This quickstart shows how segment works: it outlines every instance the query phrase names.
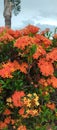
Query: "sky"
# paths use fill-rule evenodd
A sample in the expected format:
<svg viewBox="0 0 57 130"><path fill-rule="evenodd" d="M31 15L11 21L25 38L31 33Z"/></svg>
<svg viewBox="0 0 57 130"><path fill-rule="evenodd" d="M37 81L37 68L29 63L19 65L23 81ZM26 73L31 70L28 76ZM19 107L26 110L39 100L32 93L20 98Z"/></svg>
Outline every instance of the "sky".
<svg viewBox="0 0 57 130"><path fill-rule="evenodd" d="M21 5L21 9L20 13L16 16L15 17L13 13L12 16L12 28L17 28L17 27L21 28L29 24L38 25L38 24L42 24L46 25L44 24L55 26L57 26L57 0L21 0L21 4L19 5ZM4 3L3 5L4 1L5 0L0 0L0 26L4 26L5 22L4 24L3 12L4 8Z"/></svg>

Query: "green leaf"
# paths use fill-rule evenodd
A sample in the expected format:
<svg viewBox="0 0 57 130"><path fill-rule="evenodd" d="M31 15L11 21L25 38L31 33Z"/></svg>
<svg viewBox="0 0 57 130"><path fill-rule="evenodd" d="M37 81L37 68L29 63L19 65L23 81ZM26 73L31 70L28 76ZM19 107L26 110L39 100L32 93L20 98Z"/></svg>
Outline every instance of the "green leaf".
<svg viewBox="0 0 57 130"><path fill-rule="evenodd" d="M37 46L34 44L33 44L30 50L30 56L31 56L36 52Z"/></svg>

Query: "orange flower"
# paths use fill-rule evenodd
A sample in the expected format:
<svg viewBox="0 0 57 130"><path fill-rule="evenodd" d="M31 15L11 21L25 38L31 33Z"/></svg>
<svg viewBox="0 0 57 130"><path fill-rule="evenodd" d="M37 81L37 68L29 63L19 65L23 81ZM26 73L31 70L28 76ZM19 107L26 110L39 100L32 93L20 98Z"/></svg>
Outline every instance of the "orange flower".
<svg viewBox="0 0 57 130"><path fill-rule="evenodd" d="M2 65L2 69L0 69L0 76L4 78L12 78L13 77L12 74L14 71L19 70L24 73L26 74L27 72L28 64L24 62L21 64L20 65L17 61L11 62L10 61L8 62L7 63Z"/></svg>
<svg viewBox="0 0 57 130"><path fill-rule="evenodd" d="M20 71L26 74L27 72L28 64L24 62L24 64L23 62L20 66Z"/></svg>
<svg viewBox="0 0 57 130"><path fill-rule="evenodd" d="M0 76L4 78L12 78L12 76L10 72L10 69L8 68L4 68L0 70Z"/></svg>
<svg viewBox="0 0 57 130"><path fill-rule="evenodd" d="M22 36L24 37L20 37L19 40L18 38L15 44L14 43L14 47L16 47L23 50L24 48L25 50L25 46L27 46L31 44L30 41L30 40L29 36Z"/></svg>
<svg viewBox="0 0 57 130"><path fill-rule="evenodd" d="M9 124L11 121L11 117L5 117L7 118L3 121L7 124Z"/></svg>
<svg viewBox="0 0 57 130"><path fill-rule="evenodd" d="M25 114L24 113L24 108L22 108L17 112L21 115Z"/></svg>
<svg viewBox="0 0 57 130"><path fill-rule="evenodd" d="M53 88L57 88L57 78L55 76L51 76L51 77L47 79L47 81L48 85L52 85Z"/></svg>
<svg viewBox="0 0 57 130"><path fill-rule="evenodd" d="M53 88L57 88L57 78L54 76L52 76L51 79L51 83L53 87Z"/></svg>
<svg viewBox="0 0 57 130"><path fill-rule="evenodd" d="M0 124L0 130L2 130L7 127L7 124L6 123L1 121Z"/></svg>
<svg viewBox="0 0 57 130"><path fill-rule="evenodd" d="M57 61L57 48L53 48L55 49L51 49L53 50L46 55L46 59L52 62Z"/></svg>
<svg viewBox="0 0 57 130"><path fill-rule="evenodd" d="M36 38L37 44L41 45L46 48L47 48L52 44L51 40L42 35L38 34L36 34Z"/></svg>
<svg viewBox="0 0 57 130"><path fill-rule="evenodd" d="M46 76L53 75L54 69L52 63L47 61L46 60L45 58L41 58L39 61L38 66L40 69L40 70L44 76Z"/></svg>
<svg viewBox="0 0 57 130"><path fill-rule="evenodd" d="M13 119L11 119L11 124L14 125L15 124L15 120Z"/></svg>
<svg viewBox="0 0 57 130"><path fill-rule="evenodd" d="M15 70L19 70L24 73L26 74L27 72L28 64L25 62L24 62L21 64L20 64L16 61L14 61L14 66Z"/></svg>
<svg viewBox="0 0 57 130"><path fill-rule="evenodd" d="M52 110L56 109L55 108L55 104L53 103L48 103L46 106Z"/></svg>
<svg viewBox="0 0 57 130"><path fill-rule="evenodd" d="M42 92L42 94L43 96L48 95L50 94L46 91L44 92Z"/></svg>
<svg viewBox="0 0 57 130"><path fill-rule="evenodd" d="M44 79L40 79L39 82L42 86L47 87L48 86L48 82L43 78Z"/></svg>
<svg viewBox="0 0 57 130"><path fill-rule="evenodd" d="M26 28L28 29L30 33L34 34L38 32L38 31L41 29L33 25L28 25Z"/></svg>
<svg viewBox="0 0 57 130"><path fill-rule="evenodd" d="M57 34L54 34L53 38L56 39L57 39Z"/></svg>
<svg viewBox="0 0 57 130"><path fill-rule="evenodd" d="M47 81L48 85L51 85L51 78L48 78Z"/></svg>
<svg viewBox="0 0 57 130"><path fill-rule="evenodd" d="M22 36L20 31L18 30L13 30L8 28L7 31L7 33L16 39L17 38L21 36Z"/></svg>
<svg viewBox="0 0 57 130"><path fill-rule="evenodd" d="M26 127L27 126L22 125L20 126L19 126L17 130L27 130Z"/></svg>
<svg viewBox="0 0 57 130"><path fill-rule="evenodd" d="M7 108L3 114L6 115L10 115L11 113L12 112L8 109Z"/></svg>
<svg viewBox="0 0 57 130"><path fill-rule="evenodd" d="M12 77L11 73L14 72L14 64L12 62L8 62L8 63L2 65L2 67L4 68L0 69L0 76L4 78L8 78L8 77L12 78Z"/></svg>
<svg viewBox="0 0 57 130"><path fill-rule="evenodd" d="M38 115L39 113L37 109L31 110L33 109L25 111L27 112L28 116L31 115L33 117Z"/></svg>
<svg viewBox="0 0 57 130"><path fill-rule="evenodd" d="M32 34L30 33L34 34L38 32L40 28L37 27L33 25L29 25L25 27L25 28L20 30L21 35L23 36L24 34L24 36L27 35Z"/></svg>
<svg viewBox="0 0 57 130"><path fill-rule="evenodd" d="M27 36L23 36L19 38L18 38L15 43L14 46L15 47L20 48L18 49L24 50L26 46L30 45L30 46L36 42L35 36L34 38L32 37Z"/></svg>
<svg viewBox="0 0 57 130"><path fill-rule="evenodd" d="M33 58L36 59L40 58L39 57L39 56L47 54L46 53L46 51L41 47L43 46L38 45L36 52L33 54Z"/></svg>
<svg viewBox="0 0 57 130"><path fill-rule="evenodd" d="M24 92L22 91L15 91L13 95L12 94L12 99L14 106L19 107L21 107L23 105L23 101L22 103L21 98L25 96Z"/></svg>
<svg viewBox="0 0 57 130"><path fill-rule="evenodd" d="M14 40L14 38L10 35L7 33L4 34L4 35L0 37L0 42L2 42L6 44L9 43L9 42Z"/></svg>

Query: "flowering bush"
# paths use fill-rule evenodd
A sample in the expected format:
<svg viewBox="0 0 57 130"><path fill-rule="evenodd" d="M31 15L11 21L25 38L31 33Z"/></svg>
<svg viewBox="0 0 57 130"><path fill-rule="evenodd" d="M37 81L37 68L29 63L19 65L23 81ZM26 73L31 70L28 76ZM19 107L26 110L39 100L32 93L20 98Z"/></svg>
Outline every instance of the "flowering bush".
<svg viewBox="0 0 57 130"><path fill-rule="evenodd" d="M49 128L52 130L57 130L57 34L54 34L52 38L52 40L50 40L50 30L48 29L42 32L39 32L39 28L32 25L28 25L28 26L21 30L18 30L14 31L14 30L2 27L0 29L0 130L48 130Z"/></svg>

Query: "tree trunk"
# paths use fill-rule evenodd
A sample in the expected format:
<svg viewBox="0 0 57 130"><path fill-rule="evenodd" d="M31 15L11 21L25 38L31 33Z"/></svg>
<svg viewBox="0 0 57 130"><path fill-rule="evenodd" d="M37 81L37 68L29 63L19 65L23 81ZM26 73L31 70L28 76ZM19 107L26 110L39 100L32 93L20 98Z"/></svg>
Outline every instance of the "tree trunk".
<svg viewBox="0 0 57 130"><path fill-rule="evenodd" d="M9 27L10 29L11 27L11 21L12 11L12 7L11 2L8 1L10 0L4 0L4 14L5 22L5 26Z"/></svg>

